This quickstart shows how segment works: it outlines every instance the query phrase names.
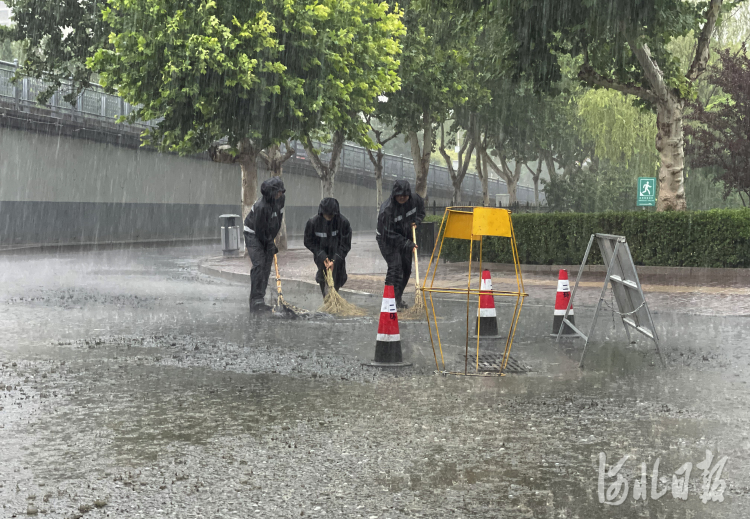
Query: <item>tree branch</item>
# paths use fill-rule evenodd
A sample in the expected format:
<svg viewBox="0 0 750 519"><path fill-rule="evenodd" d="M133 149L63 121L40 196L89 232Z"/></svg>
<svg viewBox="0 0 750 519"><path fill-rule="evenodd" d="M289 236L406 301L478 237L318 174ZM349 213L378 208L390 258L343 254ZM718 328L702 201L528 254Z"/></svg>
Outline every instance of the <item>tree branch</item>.
<svg viewBox="0 0 750 519"><path fill-rule="evenodd" d="M329 171L334 174L338 171L338 168L341 156L341 152L344 146L345 140L345 135L343 131L334 131L332 142L331 161L329 165Z"/></svg>
<svg viewBox="0 0 750 519"><path fill-rule="evenodd" d="M628 43L631 49L639 63L653 91L651 93L656 99L649 99L652 103L665 102L668 100L669 91L664 81L664 77L662 72L659 68L657 63L652 59L650 51L648 47L645 43L640 45L630 39Z"/></svg>
<svg viewBox="0 0 750 519"><path fill-rule="evenodd" d="M417 160L419 163L420 169L422 164L422 151L418 139L417 132L413 132L409 132L409 136L412 154L412 158Z"/></svg>
<svg viewBox="0 0 750 519"><path fill-rule="evenodd" d="M522 170L522 166L520 162L516 162L514 166L515 166L513 176L514 183L518 182L520 178L520 175Z"/></svg>
<svg viewBox="0 0 750 519"><path fill-rule="evenodd" d="M209 147L208 152L210 157L214 162L226 164L233 164L237 163L239 154L231 154L232 147L228 145L223 145L219 146L213 145Z"/></svg>
<svg viewBox="0 0 750 519"><path fill-rule="evenodd" d="M579 71L578 78L592 85L600 86L638 97L654 103L658 103L658 97L651 91L640 86L629 84L621 84L603 76L596 72L593 67L584 65Z"/></svg>
<svg viewBox="0 0 750 519"><path fill-rule="evenodd" d="M445 150L445 138L444 125L441 125L441 136L439 150L446 163L447 168L451 179L455 184L458 176L453 166L452 160Z"/></svg>
<svg viewBox="0 0 750 519"><path fill-rule="evenodd" d="M308 157L310 157L311 162L318 175L321 180L325 180L326 178L327 169L320 159L316 151L313 146L310 138L307 134L302 137L302 142L303 146L307 153Z"/></svg>
<svg viewBox="0 0 750 519"><path fill-rule="evenodd" d="M383 147L387 143L394 138L400 134L396 131L389 137L385 139L381 139L382 131L373 129L376 137L376 142L381 147L377 149L377 160L371 149L366 149L371 161L375 167L378 167L378 163L381 161L384 154Z"/></svg>
<svg viewBox="0 0 750 519"><path fill-rule="evenodd" d="M290 142L288 140L285 146L287 151L286 152L282 157L280 163L282 164L291 158L296 152L296 148L292 147Z"/></svg>
<svg viewBox="0 0 750 519"><path fill-rule="evenodd" d="M492 160L487 152L486 148L482 149L483 158L484 162L490 166L494 170L496 174L502 178L508 183L510 180L504 169L497 166L493 160Z"/></svg>
<svg viewBox="0 0 750 519"><path fill-rule="evenodd" d="M423 154L422 160L424 161L425 159L429 160L429 156L432 151L433 135L432 128L431 115L429 109L424 110L423 124L424 122L424 135L422 152Z"/></svg>
<svg viewBox="0 0 750 519"><path fill-rule="evenodd" d="M368 155L374 167L377 168L378 166L378 162L376 159L375 155L373 155L373 150L367 149L366 150ZM378 151L378 158L380 155L380 150L376 150Z"/></svg>
<svg viewBox="0 0 750 519"><path fill-rule="evenodd" d="M686 78L692 81L696 79L705 71L709 56L709 48L711 36L713 32L719 15L721 11L723 0L711 0L709 4L705 15L706 21L701 31L698 42L694 59L687 73Z"/></svg>
<svg viewBox="0 0 750 519"><path fill-rule="evenodd" d="M466 150L466 160L464 161L460 155L459 160L461 163L461 165L459 173L461 182L462 182L468 172L468 168L470 164L471 157L473 153L475 146L475 142L473 138L471 139L466 139L467 142L469 142L468 147Z"/></svg>

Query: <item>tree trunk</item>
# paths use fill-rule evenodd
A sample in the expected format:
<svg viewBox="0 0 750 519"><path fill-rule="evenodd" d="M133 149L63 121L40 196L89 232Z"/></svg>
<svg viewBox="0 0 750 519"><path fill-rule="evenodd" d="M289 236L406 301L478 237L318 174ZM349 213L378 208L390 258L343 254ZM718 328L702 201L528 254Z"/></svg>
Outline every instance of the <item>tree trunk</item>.
<svg viewBox="0 0 750 519"><path fill-rule="evenodd" d="M462 202L461 187L462 183L467 173L473 151L475 147L475 143L473 138L469 138L465 139L464 143L460 148L458 154L458 170L455 169L451 158L447 153L445 149L445 144L444 125L441 125L440 141L439 150L445 161L454 190L452 200L453 205L458 205ZM466 152L466 158L463 157Z"/></svg>
<svg viewBox="0 0 750 519"><path fill-rule="evenodd" d="M376 192L376 211L380 212L379 211L380 207L383 202L383 191L382 168L382 160L378 160L378 164L375 168Z"/></svg>
<svg viewBox="0 0 750 519"><path fill-rule="evenodd" d="M257 165L256 161L257 155L246 153L237 157L241 167L242 185L242 216L243 222L258 197L257 178Z"/></svg>
<svg viewBox="0 0 750 519"><path fill-rule="evenodd" d="M410 140L413 164L415 172L416 183L415 184L415 192L424 198L426 196L427 180L429 169L429 160L431 152L426 152L426 162L422 150L425 148L420 146L418 136L416 132L410 132L409 135Z"/></svg>
<svg viewBox="0 0 750 519"><path fill-rule="evenodd" d="M383 144L397 135L395 134L385 141L381 141L379 131L373 130L378 143L380 146L373 155L372 150L367 150L367 154L369 157L375 172L375 210L377 215L380 211L380 206L383 202L383 160L385 157L385 153L383 150Z"/></svg>
<svg viewBox="0 0 750 519"><path fill-rule="evenodd" d="M385 154L384 147L389 141L400 135L396 132L386 138L383 138L381 129L376 128L373 124L372 117L368 115L366 121L375 136L375 142L379 145L374 154L372 149L366 149L369 158L374 167L375 178L376 182L376 214L378 214L380 207L383 202L383 184L382 180L383 164Z"/></svg>
<svg viewBox="0 0 750 519"><path fill-rule="evenodd" d="M376 214L378 214L381 205L383 201L383 183L382 178L383 166L383 162L385 154L382 147L383 143L380 139L380 131L375 131L377 140L381 147L373 154L372 150L368 149L366 151L374 168L374 174L376 182ZM386 143L390 138L385 141Z"/></svg>
<svg viewBox="0 0 750 519"><path fill-rule="evenodd" d="M539 181L541 176L542 170L542 166L544 158L544 154L540 153L537 165L536 172L532 177L534 184L534 189L535 205L538 210L540 205L539 200Z"/></svg>
<svg viewBox="0 0 750 519"><path fill-rule="evenodd" d="M515 172L511 173L504 156L499 156L501 166L499 168L490 157L485 147L483 157L485 163L492 167L496 174L506 181L509 197L509 204L511 206L517 202L517 197L516 190L520 177L521 169L523 165L521 162L515 162L514 171Z"/></svg>
<svg viewBox="0 0 750 519"><path fill-rule="evenodd" d="M294 154L294 150L288 142L286 146L287 149L286 153L282 155L280 146L278 144L272 145L265 151L261 152L261 156L266 164L270 172L272 177L277 177L282 178L283 174L283 164ZM288 244L286 218L282 219L281 229L274 242L280 251L284 251L288 250Z"/></svg>
<svg viewBox="0 0 750 519"><path fill-rule="evenodd" d="M460 205L462 201L461 194L461 182L458 182L454 181L453 184L453 190L452 205Z"/></svg>
<svg viewBox="0 0 750 519"><path fill-rule="evenodd" d="M543 156L547 167L548 175L552 180L553 174L556 174L556 168L552 156L552 152L546 152Z"/></svg>
<svg viewBox="0 0 750 519"><path fill-rule="evenodd" d="M329 174L326 177L321 179L321 198L329 197L333 197L334 191L334 176Z"/></svg>
<svg viewBox="0 0 750 519"><path fill-rule="evenodd" d="M270 161L269 167L272 177L283 177L283 163L280 159L280 147L277 145L272 145L267 151ZM288 246L287 233L286 218L283 218L281 227L279 233L275 239L275 243L279 251L288 251Z"/></svg>
<svg viewBox="0 0 750 519"><path fill-rule="evenodd" d="M657 104L657 124L656 147L660 155L659 188L656 211L686 210L686 201L684 187L684 142L682 118L683 103L670 94L667 102Z"/></svg>
<svg viewBox="0 0 750 519"><path fill-rule="evenodd" d="M427 195L427 184L430 160L433 144L433 138L432 125L429 111L423 112L423 142L421 148L418 137L417 132L409 132L412 156L415 172L416 184L414 188L416 193L424 199Z"/></svg>
<svg viewBox="0 0 750 519"><path fill-rule="evenodd" d="M509 205L512 206L517 203L517 195L516 190L518 181L512 178L506 179L509 196Z"/></svg>
<svg viewBox="0 0 750 519"><path fill-rule="evenodd" d="M257 180L257 165L256 163L259 152L248 138L238 142L236 149L228 145L213 145L208 148L209 155L214 162L226 164L234 164L239 163L241 168L241 182L242 188L241 195L242 215L243 221L252 206L257 199L258 195Z"/></svg>
<svg viewBox="0 0 750 519"><path fill-rule="evenodd" d="M323 198L334 196L334 178L338 170L342 151L344 146L345 136L343 132L339 131L335 131L333 135L331 155L330 159L326 165L320 158L318 151L316 151L309 136L304 136L303 145L309 156L312 164L318 174L321 181L321 193Z"/></svg>
<svg viewBox="0 0 750 519"><path fill-rule="evenodd" d="M482 172L483 194L485 206L489 207L491 204L489 196L488 181L488 176L489 172L488 167L486 161L482 161Z"/></svg>
<svg viewBox="0 0 750 519"><path fill-rule="evenodd" d="M482 156L484 152L484 147L479 138L478 137L476 163L477 173L480 177L482 186L482 190L483 206L488 207L490 206L488 183L488 170L486 161L482 161Z"/></svg>
<svg viewBox="0 0 750 519"><path fill-rule="evenodd" d="M241 197L241 214L243 222L252 207L258 196L257 179L257 159L259 152L250 139L244 139L238 143L236 149L229 145L213 145L208 148L209 155L214 162L228 164L240 163L242 188ZM247 256L247 249L243 253Z"/></svg>

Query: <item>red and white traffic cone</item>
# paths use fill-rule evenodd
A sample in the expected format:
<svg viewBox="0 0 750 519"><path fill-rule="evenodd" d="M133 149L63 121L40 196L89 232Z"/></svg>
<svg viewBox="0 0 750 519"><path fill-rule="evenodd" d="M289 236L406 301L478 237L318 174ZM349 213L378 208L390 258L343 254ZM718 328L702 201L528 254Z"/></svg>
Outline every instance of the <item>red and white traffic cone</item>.
<svg viewBox="0 0 750 519"><path fill-rule="evenodd" d="M384 290L377 336L376 342L375 357L373 362L367 364L372 366L387 367L393 367L408 366L411 364L403 362L401 343L394 287L386 285Z"/></svg>
<svg viewBox="0 0 750 519"><path fill-rule="evenodd" d="M553 331L551 335L556 337L563 323L563 319L571 296L568 277L568 272L564 269L560 269L558 283L555 305L553 323ZM574 331L566 324L561 335L564 337L577 337ZM574 312L572 305L571 306L567 318L569 322L575 325Z"/></svg>
<svg viewBox="0 0 750 519"><path fill-rule="evenodd" d="M478 338L495 339L500 338L498 331L497 317L495 305L494 296L490 293L484 293L492 291L492 283L490 271L485 268L481 275L480 295L478 313L478 323L473 338L480 337Z"/></svg>

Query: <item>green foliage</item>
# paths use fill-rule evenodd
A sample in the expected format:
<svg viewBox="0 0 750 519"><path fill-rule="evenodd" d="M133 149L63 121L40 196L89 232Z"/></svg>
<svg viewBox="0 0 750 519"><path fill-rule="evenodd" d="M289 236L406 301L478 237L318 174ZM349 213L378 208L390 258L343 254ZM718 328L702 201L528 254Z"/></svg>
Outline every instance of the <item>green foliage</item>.
<svg viewBox="0 0 750 519"><path fill-rule="evenodd" d="M580 124L579 132L582 138L593 142L596 154L599 158L628 167L631 157L650 158L651 166L642 172L642 176L657 172L659 157L654 145L656 134L656 117L654 113L636 108L634 104L635 98L609 89L588 89L577 101Z"/></svg>
<svg viewBox="0 0 750 519"><path fill-rule="evenodd" d="M379 120L401 134L421 131L428 125L435 129L449 117L450 111L464 104L472 92L470 84L474 78L468 73L468 65L477 49L474 36L464 31L457 31L455 20L448 12L423 9L414 1L405 3L404 23L408 31L401 41L403 47L398 74L401 80L401 89L387 96L387 101L378 103L376 114Z"/></svg>
<svg viewBox="0 0 750 519"><path fill-rule="evenodd" d="M188 4L167 0L110 0L102 17L111 29L109 48L99 49L88 64L101 74L103 84L117 89L125 100L142 107L132 118L163 119L148 136L148 141L165 150L188 153L206 149L211 143L226 136L231 146L249 138L258 149L312 132L320 127L345 131L347 139L368 144L367 127L357 114L369 112L377 95L398 88L398 39L404 31L399 12L389 10L387 4L361 0L204 0Z"/></svg>
<svg viewBox="0 0 750 519"><path fill-rule="evenodd" d="M556 53L560 51L577 55L585 53L587 65L618 83L645 87L649 86L638 63L629 48L628 41L639 38L648 44L652 54L667 79L679 74L677 61L673 59L665 47L671 39L698 29L703 22L706 2L686 2L681 0L544 0L446 0L438 3L451 5L456 11L481 14L489 23L502 24L516 42L512 57L516 67L516 75L534 78L534 84L543 89L553 85L562 78Z"/></svg>
<svg viewBox="0 0 750 519"><path fill-rule="evenodd" d="M588 167L574 171L566 175L553 175L549 181L543 179L542 182L548 207L553 211L568 212L579 212L626 211L636 207L637 176L649 176L654 173L640 175L634 170L611 164L607 161L597 161Z"/></svg>
<svg viewBox="0 0 750 519"><path fill-rule="evenodd" d="M565 212L583 212L626 211L641 210L636 207L637 176L656 176L650 168L650 160L646 159L641 167L639 157L635 155L627 168L604 161L597 161L597 167L584 168L565 175L553 175L549 181L542 179L543 188L548 206L552 211ZM722 186L715 181L716 173L709 168L695 169L687 167L686 172L685 189L690 201L690 209L698 211L728 208L742 208L743 204L738 194L734 193L724 200Z"/></svg>
<svg viewBox="0 0 750 519"><path fill-rule="evenodd" d="M15 59L19 60L19 62L23 62L25 55L22 44L21 42L15 42L8 38L3 36L11 33L11 28L0 26L0 61L4 61L11 62Z"/></svg>
<svg viewBox="0 0 750 519"><path fill-rule="evenodd" d="M0 40L23 43L26 51L21 62L22 68L20 74L38 78L43 78L51 83L50 87L40 93L38 100L44 104L61 85L63 80L73 79L73 89L65 94L65 101L75 104L77 93L90 86L92 79L92 71L86 67L86 61L98 48L106 48L108 29L102 21L100 12L103 2L99 0L78 0L74 1L52 0L4 0L12 10L13 24L10 29L0 33Z"/></svg>
<svg viewBox="0 0 750 519"><path fill-rule="evenodd" d="M686 195L690 201L690 208L697 211L713 209L736 208L742 208L744 205L739 194L735 192L728 195L726 199L724 197L724 186L717 180L721 172L716 168L703 168L697 169L686 166L686 172L685 187Z"/></svg>
<svg viewBox="0 0 750 519"><path fill-rule="evenodd" d="M525 264L554 265L571 265L580 264L592 233L605 233L626 236L635 265L685 267L750 268L750 209L730 209L699 212L642 212L581 214L577 213L520 214L512 216L520 263ZM504 238L486 238L484 245L483 260L489 262L512 263L512 259L509 240ZM444 242L442 256L449 261L468 261L469 241L448 239ZM595 245L589 258L589 264L602 264L601 254Z"/></svg>

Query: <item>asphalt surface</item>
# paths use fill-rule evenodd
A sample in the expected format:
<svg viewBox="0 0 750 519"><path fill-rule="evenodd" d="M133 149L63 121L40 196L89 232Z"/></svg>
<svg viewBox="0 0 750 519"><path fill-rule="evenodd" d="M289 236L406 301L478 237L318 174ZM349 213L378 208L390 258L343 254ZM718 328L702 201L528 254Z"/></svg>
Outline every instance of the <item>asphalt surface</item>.
<svg viewBox="0 0 750 519"><path fill-rule="evenodd" d="M247 312L248 287L198 273L198 260L216 254L212 248L176 248L0 258L0 517L239 517L556 517L744 517L750 501L750 444L747 407L750 322L747 316L652 304L668 368L663 370L648 340L628 345L622 326L609 312L602 315L587 354L586 370L577 368L582 344L575 340L557 344L551 339L552 301L524 305L512 355L532 371L503 377L438 376L425 322L406 322L401 325L404 354L415 366L401 371L382 371L361 365L373 356L379 298L353 295L349 300L371 311L364 319L337 319L322 315L295 321L253 317ZM438 306L444 355L448 369L463 368L466 303L440 301ZM607 455L607 468L629 455L620 472L628 484L628 497L619 505L599 503L599 454ZM316 288L297 285L284 290L289 301L313 310L323 302ZM707 473L726 456L724 471L711 473L716 492L703 503L703 462L707 449L714 455ZM687 500L672 497L672 475L685 463L692 462ZM624 487L611 487L617 476L603 478L602 499L616 502ZM632 499L646 462L647 499ZM589 324L593 309L585 304L576 308L576 320ZM498 303L499 322L504 326L512 307ZM482 352L500 352L499 344L482 344ZM708 292L721 308L722 291ZM658 458L658 478L651 475Z"/></svg>

